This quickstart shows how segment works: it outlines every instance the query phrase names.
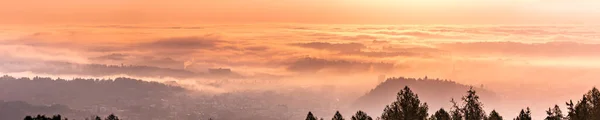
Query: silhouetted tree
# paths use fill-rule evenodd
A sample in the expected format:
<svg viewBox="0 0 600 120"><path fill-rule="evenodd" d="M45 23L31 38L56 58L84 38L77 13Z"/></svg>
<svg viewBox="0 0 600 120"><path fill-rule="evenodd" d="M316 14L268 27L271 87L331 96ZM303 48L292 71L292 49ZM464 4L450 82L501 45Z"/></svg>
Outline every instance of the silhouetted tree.
<svg viewBox="0 0 600 120"><path fill-rule="evenodd" d="M442 108L436 112L431 116L430 120L451 120L451 117L449 113L447 112Z"/></svg>
<svg viewBox="0 0 600 120"><path fill-rule="evenodd" d="M531 115L531 113L529 107L525 110L522 109L519 114L514 120L532 120Z"/></svg>
<svg viewBox="0 0 600 120"><path fill-rule="evenodd" d="M472 87L467 92L468 94L462 98L464 105L462 109L462 110L464 114L465 120L483 120L485 116L485 112L482 107L483 105L479 100L479 96L477 95L475 89L474 91Z"/></svg>
<svg viewBox="0 0 600 120"><path fill-rule="evenodd" d="M356 114L352 116L351 120L374 120L364 112L362 111L357 111L357 112Z"/></svg>
<svg viewBox="0 0 600 120"><path fill-rule="evenodd" d="M304 120L318 120L318 118L313 115L312 112L308 111L310 112L308 113L306 119Z"/></svg>
<svg viewBox="0 0 600 120"><path fill-rule="evenodd" d="M590 110L591 106L590 105L587 97L585 96L583 96L582 100L577 103L578 104L573 104L572 99L571 101L567 103L568 109L569 110L568 115L569 120L592 120L592 116L590 114Z"/></svg>
<svg viewBox="0 0 600 120"><path fill-rule="evenodd" d="M34 120L31 116L27 116L23 119L26 120Z"/></svg>
<svg viewBox="0 0 600 120"><path fill-rule="evenodd" d="M28 116L25 117L24 120L69 120L66 118L63 119L61 115L55 115L52 117L48 117L44 115L37 115L36 117Z"/></svg>
<svg viewBox="0 0 600 120"><path fill-rule="evenodd" d="M595 87L593 87L592 90L591 90L585 95L588 99L590 107L589 114L590 115L592 120L600 120L600 91Z"/></svg>
<svg viewBox="0 0 600 120"><path fill-rule="evenodd" d="M111 114L106 118L104 119L106 120L119 120L119 118L113 114Z"/></svg>
<svg viewBox="0 0 600 120"><path fill-rule="evenodd" d="M554 108L550 108L546 111L547 115L548 116L544 119L547 120L562 120L564 117L561 110L560 109L558 105L554 105L556 106Z"/></svg>
<svg viewBox="0 0 600 120"><path fill-rule="evenodd" d="M463 115L461 107L460 109L459 107L454 99L450 99L452 100L450 101L453 105L450 112L452 119L453 120L463 120Z"/></svg>
<svg viewBox="0 0 600 120"><path fill-rule="evenodd" d="M392 104L387 106L384 110L384 112L381 117L382 120L426 120L428 115L427 111L428 107L426 103L421 103L417 95L411 91L409 87L405 85L405 88L398 93L397 96L397 100L392 103Z"/></svg>
<svg viewBox="0 0 600 120"><path fill-rule="evenodd" d="M332 120L345 120L343 117L339 112L340 111L336 111L335 115L333 116Z"/></svg>
<svg viewBox="0 0 600 120"><path fill-rule="evenodd" d="M572 100L566 103L568 111L567 118L570 120L596 120L600 119L600 91L596 88L594 86L594 88L586 93L581 100L576 103L578 104L574 104Z"/></svg>
<svg viewBox="0 0 600 120"><path fill-rule="evenodd" d="M490 115L485 119L488 120L503 120L503 117L499 115L499 113L494 110L490 112Z"/></svg>

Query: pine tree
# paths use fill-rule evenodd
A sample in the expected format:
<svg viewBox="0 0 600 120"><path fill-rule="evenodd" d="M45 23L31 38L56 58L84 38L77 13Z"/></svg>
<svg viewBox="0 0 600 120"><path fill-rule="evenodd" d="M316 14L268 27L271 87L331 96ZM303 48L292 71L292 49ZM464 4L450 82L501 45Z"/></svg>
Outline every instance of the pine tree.
<svg viewBox="0 0 600 120"><path fill-rule="evenodd" d="M357 113L353 116L352 116L351 120L374 120L364 112L362 111L357 111Z"/></svg>
<svg viewBox="0 0 600 120"><path fill-rule="evenodd" d="M29 116L27 116L23 119L26 120L34 120L33 117Z"/></svg>
<svg viewBox="0 0 600 120"><path fill-rule="evenodd" d="M34 117L30 116L27 116L23 119L26 120L69 120L66 118L62 119L64 118L60 115L55 115L51 117L48 117L44 115L38 115Z"/></svg>
<svg viewBox="0 0 600 120"><path fill-rule="evenodd" d="M465 105L463 106L462 110L464 113L465 120L483 120L485 116L485 112L482 107L484 105L480 102L479 101L479 97L480 96L476 95L476 92L471 86L470 90L467 91L468 94L462 98L463 101Z"/></svg>
<svg viewBox="0 0 600 120"><path fill-rule="evenodd" d="M381 117L382 120L426 120L428 115L427 111L428 107L426 103L421 103L417 95L411 91L409 87L407 86L397 94L397 100L392 103L392 104L387 106L384 110L384 112Z"/></svg>
<svg viewBox="0 0 600 120"><path fill-rule="evenodd" d="M499 113L494 110L492 111L491 111L489 116L488 116L486 120L503 120L503 117L499 115Z"/></svg>
<svg viewBox="0 0 600 120"><path fill-rule="evenodd" d="M581 101L580 100L577 104L573 104L573 102L571 101L567 103L568 109L569 110L568 115L569 120L592 120L591 111L590 113L591 107L588 98L584 95Z"/></svg>
<svg viewBox="0 0 600 120"><path fill-rule="evenodd" d="M589 99L590 110L589 111L590 119L595 120L600 120L600 92L596 87L592 87L594 88L588 92L585 96Z"/></svg>
<svg viewBox="0 0 600 120"><path fill-rule="evenodd" d="M313 115L312 112L309 111L309 112L305 120L318 120L318 118Z"/></svg>
<svg viewBox="0 0 600 120"><path fill-rule="evenodd" d="M113 114L111 114L106 118L104 119L106 120L119 120L119 118Z"/></svg>
<svg viewBox="0 0 600 120"><path fill-rule="evenodd" d="M447 112L442 108L439 110L431 116L430 120L451 120L451 117L449 113Z"/></svg>
<svg viewBox="0 0 600 120"><path fill-rule="evenodd" d="M461 107L460 109L459 107L454 99L453 98L450 102L453 104L452 108L450 112L452 119L453 120L463 120L463 115Z"/></svg>
<svg viewBox="0 0 600 120"><path fill-rule="evenodd" d="M345 120L341 114L340 115L339 111L336 111L336 112L333 118L331 119L334 120Z"/></svg>
<svg viewBox="0 0 600 120"><path fill-rule="evenodd" d="M553 108L549 108L546 112L548 116L544 119L547 120L562 120L564 118L562 112L559 107L558 105L554 105L556 106Z"/></svg>
<svg viewBox="0 0 600 120"><path fill-rule="evenodd" d="M528 108L527 107L526 111L522 109L520 112L520 114L513 120L532 120L531 115L530 109Z"/></svg>

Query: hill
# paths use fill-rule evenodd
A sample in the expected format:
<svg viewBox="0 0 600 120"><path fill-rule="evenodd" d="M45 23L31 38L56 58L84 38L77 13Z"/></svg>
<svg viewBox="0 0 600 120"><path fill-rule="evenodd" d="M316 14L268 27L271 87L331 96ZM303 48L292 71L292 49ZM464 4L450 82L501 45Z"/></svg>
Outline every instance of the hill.
<svg viewBox="0 0 600 120"><path fill-rule="evenodd" d="M436 79L420 78L408 78L400 77L398 78L389 78L375 87L364 95L358 98L352 106L355 109L364 110L372 114L377 114L381 113L384 107L396 99L396 96L399 91L406 86L410 87L419 97L422 102L426 102L429 106L430 113L433 111L443 107L447 109L452 105L450 101L453 97L456 101L460 101L461 98L471 86L457 83L453 81ZM485 103L494 103L498 97L494 92L478 87L474 87L481 99Z"/></svg>

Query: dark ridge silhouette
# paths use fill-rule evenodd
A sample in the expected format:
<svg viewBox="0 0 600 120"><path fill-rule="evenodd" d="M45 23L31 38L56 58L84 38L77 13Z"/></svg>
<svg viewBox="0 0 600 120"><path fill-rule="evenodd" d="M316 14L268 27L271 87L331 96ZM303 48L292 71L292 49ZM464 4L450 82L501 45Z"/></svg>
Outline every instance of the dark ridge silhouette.
<svg viewBox="0 0 600 120"><path fill-rule="evenodd" d="M55 104L47 106L33 105L30 104L26 102L20 101L0 101L0 120L19 120L23 119L23 116L33 114L47 115L52 114L60 114L72 116L79 115L84 115L85 113L74 110L71 109L64 105ZM43 120L41 119L33 119L36 120ZM51 120L55 120L53 119L48 119Z"/></svg>
<svg viewBox="0 0 600 120"><path fill-rule="evenodd" d="M68 105L70 109L85 112L77 115L61 114L74 119L79 119L89 117L90 113L101 115L106 115L111 113L115 113L127 120L147 120L151 119L168 120L195 120L212 118L218 120L269 120L290 119L293 117L298 117L297 111L303 111L308 108L321 108L323 101L333 101L333 98L327 98L324 96L332 96L326 91L310 91L314 88L307 89L301 88L290 89L285 92L269 91L237 91L215 95L205 94L200 91L189 92L189 90L179 87L156 82L150 82L127 78L105 79L87 79L75 78L71 80L59 79L54 79L42 77L26 78L17 78L5 75L0 78L0 100L15 101L23 101L35 105L46 106L54 104L59 104ZM19 119L23 118L25 114L19 114ZM43 113L49 115L54 114L59 112ZM34 115L37 113L31 113L30 115ZM10 111L5 114L11 114Z"/></svg>
<svg viewBox="0 0 600 120"><path fill-rule="evenodd" d="M52 116L52 117L44 115L45 114L39 114L36 116L27 116L22 120L70 120L67 118L65 118L59 114L55 115ZM104 120L121 120L119 117L113 114L109 114ZM93 116L89 118L84 119L87 120L101 120L103 119L98 116ZM17 120L16 118L15 120Z"/></svg>
<svg viewBox="0 0 600 120"><path fill-rule="evenodd" d="M140 80L127 78L120 78L103 80L97 79L86 79L76 78L71 80L46 78L42 77L35 77L31 79L27 78L16 78L8 76L0 77L0 99L11 101L26 101L33 104L40 104L44 105L53 104L65 104L78 109L90 109L89 106L102 107L110 107L127 106L139 104L146 102L157 102L161 100L161 98L167 98L182 92L187 91L183 88L164 84L156 82L148 82ZM96 106L101 102L103 106Z"/></svg>
<svg viewBox="0 0 600 120"><path fill-rule="evenodd" d="M400 77L396 78L389 78L385 81L376 86L376 87L359 98L356 101L352 106L357 109L364 110L368 113L381 113L381 106L384 106L392 101L394 101L397 93L399 91L405 86L409 87L416 93L418 93L419 97L422 101L426 101L430 108L435 108L430 110L436 110L440 108L450 108L449 102L452 98L460 100L466 91L470 89L471 86L461 84L448 80L435 79L423 78L409 78ZM474 88L478 93L484 101L490 103L495 101L497 97L495 93L481 88ZM432 113L436 111L428 111Z"/></svg>

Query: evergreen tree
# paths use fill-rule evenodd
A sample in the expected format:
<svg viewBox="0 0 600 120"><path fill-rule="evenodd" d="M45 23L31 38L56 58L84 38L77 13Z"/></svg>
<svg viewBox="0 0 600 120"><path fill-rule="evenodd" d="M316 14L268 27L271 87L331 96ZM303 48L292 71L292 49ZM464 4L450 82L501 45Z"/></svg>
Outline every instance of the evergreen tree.
<svg viewBox="0 0 600 120"><path fill-rule="evenodd" d="M305 120L318 120L318 118L313 115L312 112L309 111L309 112Z"/></svg>
<svg viewBox="0 0 600 120"><path fill-rule="evenodd" d="M357 113L353 116L352 116L351 120L374 120L364 112L362 111L357 111Z"/></svg>
<svg viewBox="0 0 600 120"><path fill-rule="evenodd" d="M591 90L585 95L588 99L590 107L589 110L590 114L589 112L590 119L595 120L600 120L600 91L595 87L594 86L592 90Z"/></svg>
<svg viewBox="0 0 600 120"><path fill-rule="evenodd" d="M36 117L28 116L25 117L24 120L69 120L66 118L63 119L61 115L55 115L52 117L48 117L44 115L37 115Z"/></svg>
<svg viewBox="0 0 600 120"><path fill-rule="evenodd" d="M113 114L111 114L106 118L104 119L106 120L119 120L119 118Z"/></svg>
<svg viewBox="0 0 600 120"><path fill-rule="evenodd" d="M522 109L520 112L520 114L513 120L532 120L531 115L530 109L528 108L527 107L526 111Z"/></svg>
<svg viewBox="0 0 600 120"><path fill-rule="evenodd" d="M491 111L489 116L488 116L486 120L503 120L503 117L499 115L499 113L494 110L492 111Z"/></svg>
<svg viewBox="0 0 600 120"><path fill-rule="evenodd" d="M341 114L340 115L339 111L336 111L336 112L333 118L331 119L334 120L345 120Z"/></svg>
<svg viewBox="0 0 600 120"><path fill-rule="evenodd" d="M27 116L23 119L26 120L34 120L33 117L29 116Z"/></svg>
<svg viewBox="0 0 600 120"><path fill-rule="evenodd" d="M384 112L381 117L382 120L426 120L428 115L427 111L428 107L426 103L421 103L417 95L411 91L409 87L407 86L397 94L397 100L392 103L392 104L387 106L384 110Z"/></svg>
<svg viewBox="0 0 600 120"><path fill-rule="evenodd" d="M452 119L453 120L463 120L463 115L461 107L460 109L459 107L454 99L453 99L450 101L453 105L450 112Z"/></svg>
<svg viewBox="0 0 600 120"><path fill-rule="evenodd" d="M556 106L553 108L549 108L546 112L548 116L544 119L547 120L562 120L564 118L562 112L559 107L558 105L554 105Z"/></svg>
<svg viewBox="0 0 600 120"><path fill-rule="evenodd" d="M431 116L430 120L451 120L451 117L449 113L447 112L442 108L441 109L434 113L435 114Z"/></svg>
<svg viewBox="0 0 600 120"><path fill-rule="evenodd" d="M591 107L588 100L587 96L584 95L581 101L580 100L577 104L573 104L573 102L571 101L567 103L568 109L569 110L568 115L569 120L593 120L591 114L590 109L591 111Z"/></svg>
<svg viewBox="0 0 600 120"><path fill-rule="evenodd" d="M464 113L465 120L483 120L485 116L485 112L482 107L484 105L480 102L479 101L479 97L480 96L476 95L476 92L471 86L470 90L467 91L468 94L462 98L463 101L465 105L463 106L462 110Z"/></svg>

